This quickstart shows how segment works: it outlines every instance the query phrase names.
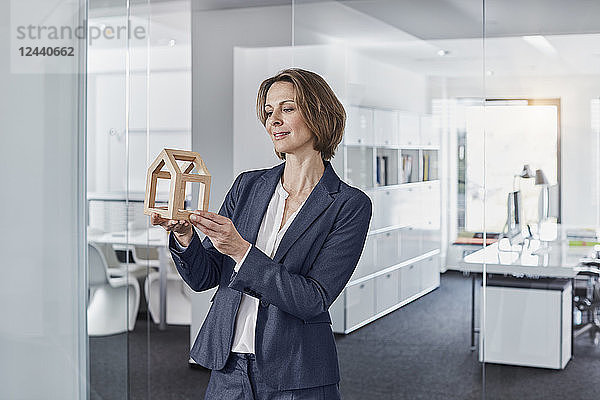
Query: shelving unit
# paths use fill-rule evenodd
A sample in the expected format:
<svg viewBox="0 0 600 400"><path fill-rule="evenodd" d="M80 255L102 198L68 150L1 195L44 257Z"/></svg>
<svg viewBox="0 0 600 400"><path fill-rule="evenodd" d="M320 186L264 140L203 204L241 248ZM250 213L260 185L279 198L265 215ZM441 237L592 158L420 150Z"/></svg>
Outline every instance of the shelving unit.
<svg viewBox="0 0 600 400"><path fill-rule="evenodd" d="M440 183L438 179L439 133L432 127L432 116L402 111L347 105L348 121L344 141L339 150L343 154L338 163L338 172L343 171L343 178L349 184L360 188L368 194L373 203L373 217L364 250L356 270L342 293L330 309L334 333L348 333L410 302L439 287L440 277L441 217Z"/></svg>

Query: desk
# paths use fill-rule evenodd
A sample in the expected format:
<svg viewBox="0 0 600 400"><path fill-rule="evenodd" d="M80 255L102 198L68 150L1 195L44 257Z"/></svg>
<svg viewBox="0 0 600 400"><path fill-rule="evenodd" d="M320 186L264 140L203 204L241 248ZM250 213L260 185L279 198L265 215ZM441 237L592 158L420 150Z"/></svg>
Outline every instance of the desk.
<svg viewBox="0 0 600 400"><path fill-rule="evenodd" d="M159 256L159 275L160 291L159 295L160 301L160 305L159 309L160 319L159 329L162 330L166 329L166 306L167 274L169 268L167 255L168 247L167 233L161 228L151 228L147 230L143 230L112 232L88 235L88 241L99 243L153 247L157 249Z"/></svg>
<svg viewBox="0 0 600 400"><path fill-rule="evenodd" d="M585 257L590 252L590 248L582 247L570 247L566 240L551 242L547 246L536 240L525 240L523 245L510 245L505 239L465 256L454 269L475 274L493 274L510 275L518 277L543 278L565 278L572 279L583 269L579 267L581 257ZM475 275L472 275L471 324L471 349L475 350L475 334L480 332L475 328Z"/></svg>

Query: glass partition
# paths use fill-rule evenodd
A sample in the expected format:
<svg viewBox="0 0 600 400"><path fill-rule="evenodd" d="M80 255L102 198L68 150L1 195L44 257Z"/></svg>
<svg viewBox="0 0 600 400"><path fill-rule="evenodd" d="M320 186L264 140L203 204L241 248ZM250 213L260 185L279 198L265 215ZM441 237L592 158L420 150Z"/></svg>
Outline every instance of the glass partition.
<svg viewBox="0 0 600 400"><path fill-rule="evenodd" d="M0 5L0 120L2 187L0 201L5 227L0 235L0 248L2 252L0 290L0 399L39 399L44 398L85 399L88 393L87 343L86 330L87 279L85 229L85 138L86 46L82 38L87 16L84 1L55 2L37 1L2 1Z"/></svg>
<svg viewBox="0 0 600 400"><path fill-rule="evenodd" d="M470 232L470 241L457 220L458 136L464 133L466 107L483 105L483 78L482 4L471 3L458 10L447 4L430 5L399 1L346 2L342 1L294 1L294 46L246 50L240 69L262 68L264 76L274 73L281 64L261 62L267 58L314 71L324 76L344 104L348 117L344 139L333 161L337 174L348 183L362 189L372 200L373 216L363 255L349 283L330 309L341 368L340 390L343 398L479 398L482 392L482 368L471 345L471 280L460 272L461 253L481 248L482 242L475 237L483 231L482 223ZM484 164L480 158L469 165L481 177ZM482 144L472 143L469 151L476 152L483 150ZM468 82L468 92L461 91L463 82ZM473 184L477 177L470 174L469 178ZM454 245L462 237L465 244Z"/></svg>
<svg viewBox="0 0 600 400"><path fill-rule="evenodd" d="M146 272L136 268L132 260L132 250L129 244L129 231L134 222L133 217L137 203L130 198L128 177L129 159L128 155L129 137L128 123L130 91L128 84L130 77L129 37L126 33L131 27L131 10L126 0L110 3L92 0L88 2L90 36L88 41L87 144L87 185L89 260L90 271L88 317L90 384L90 399L124 399L129 397L128 361L129 349L128 333L138 326L137 316L140 304L140 285L136 278Z"/></svg>
<svg viewBox="0 0 600 400"><path fill-rule="evenodd" d="M472 126L480 126L483 151L479 158L484 164L485 199L466 204L466 214L483 221L485 231L489 236L500 234L501 239L489 246L479 257L484 273L480 323L479 360L485 362L484 384L486 398L520 398L534 395L546 398L593 397L597 391L594 384L585 384L598 378L600 330L598 326L598 255L592 245L598 242L598 221L599 199L597 106L600 84L597 52L600 24L589 16L600 11L596 3L577 2L573 4L524 2L511 8L503 1L485 1L485 106L470 111Z"/></svg>
<svg viewBox="0 0 600 400"><path fill-rule="evenodd" d="M88 95L88 112L90 116L88 127L88 200L90 211L88 231L90 240L100 251L108 265L110 290L104 311L111 315L112 321L102 320L100 332L90 332L90 356L92 396L99 398L164 398L166 393L177 392L164 370L165 364L153 364L157 354L182 354L178 367L186 371L191 309L190 292L176 272L166 246L166 234L162 228L151 227L148 216L144 215L147 169L164 148L191 150L191 92L190 3L186 1L150 2L90 2L90 25L101 31L99 38L89 43L90 88ZM156 187L156 206L165 205L169 197L169 185L162 182Z"/></svg>

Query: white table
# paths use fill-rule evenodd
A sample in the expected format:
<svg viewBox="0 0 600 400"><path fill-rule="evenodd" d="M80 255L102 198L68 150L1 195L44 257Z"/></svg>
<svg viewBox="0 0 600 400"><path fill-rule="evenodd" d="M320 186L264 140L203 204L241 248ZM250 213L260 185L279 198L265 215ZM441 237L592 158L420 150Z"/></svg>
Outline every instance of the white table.
<svg viewBox="0 0 600 400"><path fill-rule="evenodd" d="M590 247L570 247L566 239L542 244L539 240L531 240L525 239L522 245L511 245L506 238L502 240L485 247L464 257L454 269L466 272L472 273L471 326L471 349L475 350L475 334L480 332L475 327L475 274L502 274L520 277L540 278L544 277L555 278L567 278L572 279L581 271L586 269L580 266L580 260L591 252Z"/></svg>
<svg viewBox="0 0 600 400"><path fill-rule="evenodd" d="M129 231L109 232L98 234L88 234L88 240L97 243L143 246L157 249L159 256L159 300L159 310L160 318L159 329L162 330L166 329L166 308L167 274L169 269L167 252L168 250L168 240L167 233L161 228L151 228L146 230L137 230Z"/></svg>

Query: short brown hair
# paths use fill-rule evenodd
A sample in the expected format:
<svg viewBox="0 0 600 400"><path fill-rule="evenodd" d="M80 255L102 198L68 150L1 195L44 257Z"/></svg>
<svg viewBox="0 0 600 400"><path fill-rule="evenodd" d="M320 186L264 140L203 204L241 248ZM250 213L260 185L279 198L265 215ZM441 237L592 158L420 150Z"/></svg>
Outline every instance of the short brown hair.
<svg viewBox="0 0 600 400"><path fill-rule="evenodd" d="M325 80L319 75L313 72L296 68L282 70L274 76L263 81L259 87L256 104L258 117L262 124L266 124L267 117L265 107L267 93L270 87L276 82L289 82L295 87L295 101L301 114L310 130L315 136L314 149L320 152L323 159L328 160L334 156L336 148L342 140L346 118L346 113L341 103ZM284 159L286 155L276 152L279 159Z"/></svg>

